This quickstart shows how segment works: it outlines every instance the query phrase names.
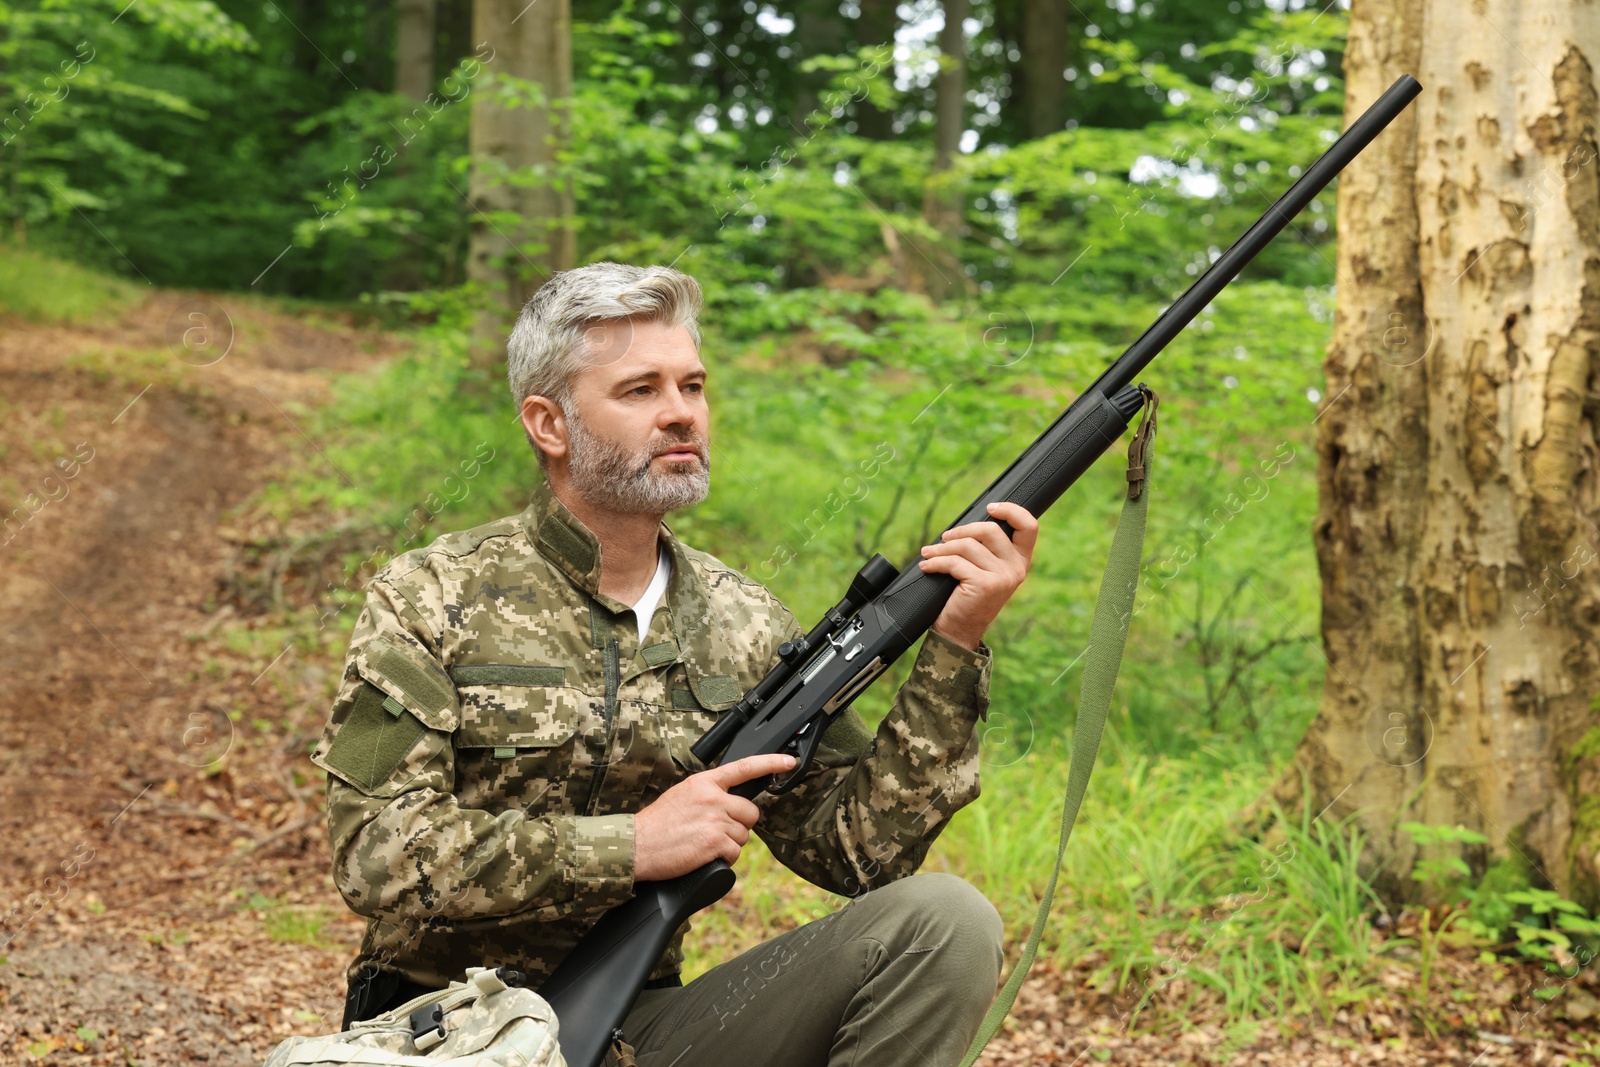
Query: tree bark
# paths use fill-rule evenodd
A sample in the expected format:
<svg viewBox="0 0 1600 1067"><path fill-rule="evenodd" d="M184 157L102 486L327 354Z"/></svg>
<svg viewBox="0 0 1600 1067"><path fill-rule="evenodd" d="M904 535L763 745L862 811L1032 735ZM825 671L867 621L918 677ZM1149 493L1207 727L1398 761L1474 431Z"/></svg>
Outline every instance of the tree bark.
<svg viewBox="0 0 1600 1067"><path fill-rule="evenodd" d="M896 0L860 0L857 33L859 43L862 47L881 45L893 49L899 22ZM887 141L894 137L893 112L880 109L864 100L858 104L856 120L858 135L874 140Z"/></svg>
<svg viewBox="0 0 1600 1067"><path fill-rule="evenodd" d="M1021 80L1021 103L1024 110L1026 134L1030 139L1043 137L1061 130L1065 120L1066 83L1063 75L1068 59L1068 8L1059 0L1020 0L1020 32L1017 44L1021 57L1014 72Z"/></svg>
<svg viewBox="0 0 1600 1067"><path fill-rule="evenodd" d="M473 0L435 0L434 27L434 62L433 79L436 83L451 71L479 45L485 44L494 45L473 38Z"/></svg>
<svg viewBox="0 0 1600 1067"><path fill-rule="evenodd" d="M571 91L571 25L569 0L543 0L530 6L519 0L476 0L472 35L496 50L473 96L469 144L472 166L469 194L473 211L467 276L484 287L490 301L475 317L471 350L473 366L488 369L504 358L504 338L521 307L551 273L573 267L576 260L573 195L555 169L557 151L565 139L563 109ZM501 80L509 77L538 83L546 102L531 107L522 90ZM520 98L516 107L507 107L507 95Z"/></svg>
<svg viewBox="0 0 1600 1067"><path fill-rule="evenodd" d="M937 77L933 167L925 194L923 212L925 221L941 235L941 244L932 255L927 281L927 292L936 299L945 299L964 288L965 276L954 250L961 234L962 221L960 196L945 179L953 165L965 127L965 88L966 49L963 24L969 10L969 0L943 0L944 25L939 34L940 71Z"/></svg>
<svg viewBox="0 0 1600 1067"><path fill-rule="evenodd" d="M795 7L796 29L795 38L799 46L801 60L820 55L838 55L847 50L847 23L839 11L838 0L797 0ZM832 74L827 71L814 71L807 73L797 73L797 77L792 127L803 131L813 125L807 119L819 109L820 91Z"/></svg>
<svg viewBox="0 0 1600 1067"><path fill-rule="evenodd" d="M944 24L938 36L940 70L936 82L935 170L948 169L959 148L960 138L965 126L965 81L966 51L963 24L970 8L969 0L943 0Z"/></svg>
<svg viewBox="0 0 1600 1067"><path fill-rule="evenodd" d="M1328 661L1321 712L1276 793L1337 817L1358 811L1372 873L1391 898L1414 896L1415 845L1397 824L1463 825L1491 839L1462 853L1475 874L1506 862L1533 882L1600 903L1600 729L1589 702L1600 690L1600 653L1591 638L1600 613L1600 536L1595 479L1596 358L1600 340L1600 187L1597 181L1595 56L1600 53L1600 9L1559 0L1483 0L1467 7L1447 0L1354 0L1346 61L1347 117L1356 117L1400 72L1416 72L1425 93L1340 179L1336 325L1325 363L1329 392L1317 420L1320 503L1314 534L1322 582L1324 648Z"/></svg>
<svg viewBox="0 0 1600 1067"><path fill-rule="evenodd" d="M422 101L434 86L435 0L397 0L395 91L412 99Z"/></svg>

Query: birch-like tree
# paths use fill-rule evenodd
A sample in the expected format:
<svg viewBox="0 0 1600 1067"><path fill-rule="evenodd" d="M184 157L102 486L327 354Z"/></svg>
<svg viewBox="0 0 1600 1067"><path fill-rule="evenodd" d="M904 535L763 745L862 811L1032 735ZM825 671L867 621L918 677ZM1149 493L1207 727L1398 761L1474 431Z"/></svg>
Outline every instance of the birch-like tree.
<svg viewBox="0 0 1600 1067"><path fill-rule="evenodd" d="M1317 421L1320 503L1314 534L1322 579L1323 636L1328 665L1321 710L1278 793L1288 798L1308 779L1315 810L1332 803L1329 819L1357 810L1388 890L1404 895L1416 848L1398 824L1462 825L1489 838L1464 853L1474 873L1508 862L1533 882L1594 902L1600 894L1600 501L1597 497L1596 368L1600 342L1600 186L1596 147L1600 6L1561 0L1355 0L1346 59L1347 116L1355 117L1401 72L1414 72L1425 88L1417 102L1345 173L1338 192L1337 320L1326 360L1327 395Z"/></svg>

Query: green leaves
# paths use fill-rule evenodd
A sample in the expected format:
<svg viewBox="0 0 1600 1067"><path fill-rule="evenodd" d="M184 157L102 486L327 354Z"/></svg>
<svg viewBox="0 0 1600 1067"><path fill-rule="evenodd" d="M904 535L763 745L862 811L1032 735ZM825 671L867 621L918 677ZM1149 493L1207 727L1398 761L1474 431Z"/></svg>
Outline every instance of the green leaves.
<svg viewBox="0 0 1600 1067"><path fill-rule="evenodd" d="M1410 835L1420 847L1443 843L1485 844L1490 840L1485 836L1462 826L1430 825L1413 822L1400 823L1400 829Z"/></svg>
<svg viewBox="0 0 1600 1067"><path fill-rule="evenodd" d="M246 53L255 49L255 41L246 29L209 0L142 0L136 5L129 5L120 0L85 6L99 7L107 19L127 13L152 27L160 37L196 51L211 52L222 49Z"/></svg>
<svg viewBox="0 0 1600 1067"><path fill-rule="evenodd" d="M1539 889L1530 889L1505 893L1503 898L1510 902L1527 906L1535 916L1546 916L1555 913L1561 917L1587 915L1586 911L1581 905L1563 898L1551 891Z"/></svg>
<svg viewBox="0 0 1600 1067"><path fill-rule="evenodd" d="M137 5L103 2L64 4L0 3L0 100L6 100L4 129L0 133L0 206L14 232L76 219L75 239L98 258L132 274L114 248L123 243L115 217L131 198L165 194L169 180L186 172L169 136L173 120L203 121L209 114L187 90L195 82L167 66L168 54L195 56L246 51L253 45L250 35L212 3L195 0L150 0ZM83 232L82 217L96 217L102 233Z"/></svg>
<svg viewBox="0 0 1600 1067"><path fill-rule="evenodd" d="M1466 884L1473 872L1461 855L1457 845L1481 846L1490 842L1484 835L1459 825L1429 825L1412 821L1400 824L1400 830L1411 836L1424 855L1418 859L1411 873L1411 878L1421 883L1430 896L1441 903L1452 903L1471 899L1472 893Z"/></svg>
<svg viewBox="0 0 1600 1067"><path fill-rule="evenodd" d="M1422 848L1435 850L1434 854L1417 862L1410 877L1429 887L1445 904L1465 905L1466 911L1461 927L1488 943L1513 935L1519 954L1565 967L1577 956L1586 961L1592 959L1600 945L1600 919L1590 917L1587 909L1551 890L1523 885L1507 889L1508 878L1501 865L1494 866L1482 880L1473 885L1473 871L1456 849L1460 846L1476 847L1491 844L1489 837L1463 827L1406 822L1399 825Z"/></svg>

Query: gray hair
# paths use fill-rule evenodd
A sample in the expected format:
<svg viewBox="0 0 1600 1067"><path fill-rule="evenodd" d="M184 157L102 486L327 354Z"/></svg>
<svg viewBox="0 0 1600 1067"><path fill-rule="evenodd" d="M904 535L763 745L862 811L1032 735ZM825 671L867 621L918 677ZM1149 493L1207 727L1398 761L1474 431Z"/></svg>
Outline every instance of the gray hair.
<svg viewBox="0 0 1600 1067"><path fill-rule="evenodd" d="M666 266L643 267L604 261L553 274L527 301L507 341L507 368L509 388L518 411L528 396L547 396L570 415L568 403L572 379L582 367L587 350L585 330L596 321L630 318L687 327L697 351L702 343L697 318L704 302L701 288L695 278Z"/></svg>

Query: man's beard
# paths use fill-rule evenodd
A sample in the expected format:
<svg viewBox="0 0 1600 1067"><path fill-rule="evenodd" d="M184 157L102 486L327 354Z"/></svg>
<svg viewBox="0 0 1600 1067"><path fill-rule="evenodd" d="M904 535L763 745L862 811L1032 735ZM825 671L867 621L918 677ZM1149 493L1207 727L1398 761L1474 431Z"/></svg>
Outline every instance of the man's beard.
<svg viewBox="0 0 1600 1067"><path fill-rule="evenodd" d="M659 514L699 504L709 493L709 451L707 441L691 431L661 438L632 454L613 441L592 433L574 411L565 413L570 433L568 473L575 491L595 507L626 514ZM700 457L693 462L673 461L666 472L656 472L651 468L656 455L675 446L689 447Z"/></svg>

